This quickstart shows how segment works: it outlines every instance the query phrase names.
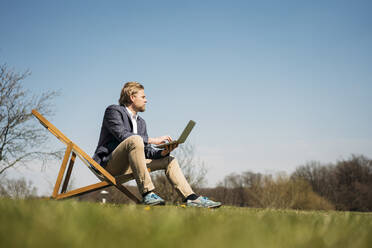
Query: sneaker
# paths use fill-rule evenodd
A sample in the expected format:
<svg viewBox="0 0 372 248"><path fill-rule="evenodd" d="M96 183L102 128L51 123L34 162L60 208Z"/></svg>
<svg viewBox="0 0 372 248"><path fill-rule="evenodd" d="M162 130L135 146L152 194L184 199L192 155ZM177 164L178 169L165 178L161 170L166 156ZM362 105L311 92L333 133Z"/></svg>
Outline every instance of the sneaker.
<svg viewBox="0 0 372 248"><path fill-rule="evenodd" d="M222 205L221 202L215 202L211 200L210 201L207 197L200 196L196 199L194 200L187 200L187 201L186 205L192 207L196 207L213 208L217 208L221 206Z"/></svg>
<svg viewBox="0 0 372 248"><path fill-rule="evenodd" d="M152 192L150 193L148 193L143 199L142 203L145 205L152 205L150 206L159 205L165 205L165 201L159 196Z"/></svg>

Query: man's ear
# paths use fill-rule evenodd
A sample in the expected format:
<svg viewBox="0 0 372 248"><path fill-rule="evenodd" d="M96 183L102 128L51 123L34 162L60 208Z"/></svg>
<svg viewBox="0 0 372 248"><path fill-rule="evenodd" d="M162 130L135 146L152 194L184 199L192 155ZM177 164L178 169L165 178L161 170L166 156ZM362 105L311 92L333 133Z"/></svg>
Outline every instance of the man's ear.
<svg viewBox="0 0 372 248"><path fill-rule="evenodd" d="M135 95L133 94L134 95L130 95L131 102L133 103L135 98Z"/></svg>

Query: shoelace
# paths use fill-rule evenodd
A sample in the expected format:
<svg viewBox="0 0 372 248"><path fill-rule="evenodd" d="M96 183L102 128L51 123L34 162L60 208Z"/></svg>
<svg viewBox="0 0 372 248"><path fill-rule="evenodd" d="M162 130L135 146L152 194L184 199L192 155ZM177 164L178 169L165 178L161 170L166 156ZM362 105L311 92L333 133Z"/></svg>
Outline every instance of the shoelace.
<svg viewBox="0 0 372 248"><path fill-rule="evenodd" d="M151 194L151 198L156 199L160 199L158 198L160 197L155 194Z"/></svg>
<svg viewBox="0 0 372 248"><path fill-rule="evenodd" d="M208 202L209 201L208 197L206 197L202 196L201 198L201 202Z"/></svg>

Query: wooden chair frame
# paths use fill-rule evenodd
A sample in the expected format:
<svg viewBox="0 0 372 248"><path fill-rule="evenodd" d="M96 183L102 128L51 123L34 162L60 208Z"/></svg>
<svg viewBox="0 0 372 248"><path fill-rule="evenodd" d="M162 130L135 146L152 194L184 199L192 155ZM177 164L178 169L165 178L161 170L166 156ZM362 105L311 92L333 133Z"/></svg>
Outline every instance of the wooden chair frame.
<svg viewBox="0 0 372 248"><path fill-rule="evenodd" d="M59 130L38 112L37 110L33 109L32 114L39 120L42 125L67 146L53 191L52 196L53 199L62 199L80 195L102 189L110 186L114 186L137 204L141 202L139 199L124 186L121 184L128 181L134 179L133 174L127 174L116 177L113 176L95 161L80 148L68 138ZM67 191L68 184L75 161L77 155L82 161L101 181L101 182L93 184L73 190ZM68 164L67 173L66 171L67 163ZM63 185L62 183L63 177L64 178Z"/></svg>

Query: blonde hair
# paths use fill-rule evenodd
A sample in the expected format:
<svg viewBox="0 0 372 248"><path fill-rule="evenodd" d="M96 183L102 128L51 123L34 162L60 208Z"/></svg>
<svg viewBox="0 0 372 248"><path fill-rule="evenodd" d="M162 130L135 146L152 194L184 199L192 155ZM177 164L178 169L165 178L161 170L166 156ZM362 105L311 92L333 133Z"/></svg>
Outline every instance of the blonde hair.
<svg viewBox="0 0 372 248"><path fill-rule="evenodd" d="M132 103L131 99L130 98L131 96L136 94L137 93L141 90L144 90L144 86L137 82L127 82L122 89L121 92L119 100L119 104L122 105L128 105Z"/></svg>

